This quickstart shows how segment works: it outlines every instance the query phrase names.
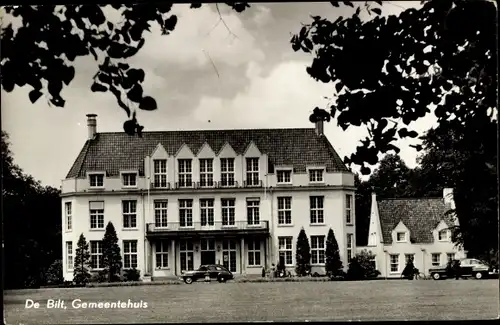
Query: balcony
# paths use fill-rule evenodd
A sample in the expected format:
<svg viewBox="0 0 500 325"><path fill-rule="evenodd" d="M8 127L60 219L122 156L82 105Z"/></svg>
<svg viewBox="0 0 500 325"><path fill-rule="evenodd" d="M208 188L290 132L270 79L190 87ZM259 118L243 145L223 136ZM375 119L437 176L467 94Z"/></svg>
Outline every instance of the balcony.
<svg viewBox="0 0 500 325"><path fill-rule="evenodd" d="M152 182L151 185L151 189L169 190L171 189L171 186L170 182L163 183L158 183Z"/></svg>
<svg viewBox="0 0 500 325"><path fill-rule="evenodd" d="M193 236L207 234L213 235L258 234L269 234L269 226L268 221L261 221L256 224L250 224L246 221L237 221L230 225L226 224L221 221L216 221L211 224L198 222L194 222L188 225L177 222L168 222L165 226L160 226L152 223L147 224L147 236Z"/></svg>
<svg viewBox="0 0 500 325"><path fill-rule="evenodd" d="M176 182L175 185L175 189L190 189L195 188L195 183L192 181L183 181L179 182Z"/></svg>
<svg viewBox="0 0 500 325"><path fill-rule="evenodd" d="M247 180L243 182L243 187L248 188L248 187L255 188L263 187L263 181L261 180L255 180L249 181Z"/></svg>

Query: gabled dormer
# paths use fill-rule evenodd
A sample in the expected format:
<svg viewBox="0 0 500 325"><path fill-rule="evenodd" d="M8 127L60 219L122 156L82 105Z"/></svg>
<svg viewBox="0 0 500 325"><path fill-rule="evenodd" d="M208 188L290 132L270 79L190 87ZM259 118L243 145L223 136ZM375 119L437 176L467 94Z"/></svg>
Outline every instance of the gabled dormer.
<svg viewBox="0 0 500 325"><path fill-rule="evenodd" d="M195 165L194 160L195 156L194 154L187 144L183 144L179 149L175 155L176 160L176 164L175 168L176 172L175 178L176 182L176 188L189 188L194 187L194 183L193 170L195 169Z"/></svg>
<svg viewBox="0 0 500 325"><path fill-rule="evenodd" d="M237 154L230 144L226 142L218 153L219 162L220 170L220 176L219 187L237 187L238 183L236 177L236 166L237 162L240 162L239 167L241 171L241 162L239 158Z"/></svg>
<svg viewBox="0 0 500 325"><path fill-rule="evenodd" d="M196 154L197 158L201 159L214 158L216 157L216 153L214 151L206 141L200 148Z"/></svg>
<svg viewBox="0 0 500 325"><path fill-rule="evenodd" d="M377 199L375 193L372 193L372 200L370 216L369 232L368 241L368 246L376 246L383 243L383 239L380 219L379 214Z"/></svg>
<svg viewBox="0 0 500 325"><path fill-rule="evenodd" d="M433 231L432 230L433 234L434 242L451 242L451 231L449 228L448 224L443 220L442 219Z"/></svg>
<svg viewBox="0 0 500 325"><path fill-rule="evenodd" d="M150 158L148 156L146 159L146 175L150 175L150 182L153 188L162 189L166 189L170 187L168 173L171 168L169 163L170 161L168 153L161 143L159 143L153 151Z"/></svg>
<svg viewBox="0 0 500 325"><path fill-rule="evenodd" d="M243 157L243 164L244 172L243 170L244 180L244 187L255 187L262 186L261 173L261 164L262 166L261 159L262 154L253 141L251 141L244 152Z"/></svg>
<svg viewBox="0 0 500 325"><path fill-rule="evenodd" d="M411 243L410 238L411 234L410 231L406 225L400 220L398 224L394 228L391 233L393 244L404 243Z"/></svg>

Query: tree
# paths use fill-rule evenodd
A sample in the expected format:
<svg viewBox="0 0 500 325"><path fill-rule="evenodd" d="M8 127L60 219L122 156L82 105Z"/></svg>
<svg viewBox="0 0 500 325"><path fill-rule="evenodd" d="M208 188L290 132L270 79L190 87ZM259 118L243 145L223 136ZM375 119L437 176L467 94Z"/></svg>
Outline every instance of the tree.
<svg viewBox="0 0 500 325"><path fill-rule="evenodd" d="M304 229L305 228L301 228L297 239L296 250L296 264L295 271L298 276L304 276L310 273L311 267L310 263L311 255L309 241Z"/></svg>
<svg viewBox="0 0 500 325"><path fill-rule="evenodd" d="M124 124L124 131L131 135L141 134L143 127L137 123L136 110L157 110L157 103L153 98L143 93L142 83L145 78L144 70L130 66L125 61L139 52L145 43L145 33L150 31L153 24L159 24L162 35L168 35L175 29L178 19L177 15L169 14L173 4L162 2L154 5L138 4L91 5L91 4L67 6L46 5L40 6L5 6L6 15L22 19L22 26L15 31L11 22L2 28L1 38L2 58L0 66L2 70L2 88L9 93L17 87L31 86L29 98L33 104L44 94L51 105L62 107L66 104L60 92L73 81L76 72L73 63L76 58L91 55L97 63L97 69L91 88L93 92L110 92L116 99L119 107L125 111L129 119ZM115 25L109 20L104 11L105 8L122 17L121 23ZM245 3L226 3L238 13L250 6ZM200 8L202 3L193 3L190 8Z"/></svg>
<svg viewBox="0 0 500 325"><path fill-rule="evenodd" d="M4 249L5 273L5 284L7 288L39 287L47 283L47 271L53 262L62 258L61 238L61 217L60 190L50 187L44 187L30 175L25 174L21 168L14 163L14 157L11 151L8 134L2 130L1 137L2 165L2 192L3 226L8 231L4 231Z"/></svg>
<svg viewBox="0 0 500 325"><path fill-rule="evenodd" d="M88 242L87 242L85 237L82 232L77 243L77 247L75 253L74 263L73 270L74 268L73 277L73 281L78 285L84 285L90 281L91 275L89 271L90 265L90 254Z"/></svg>
<svg viewBox="0 0 500 325"><path fill-rule="evenodd" d="M118 238L113 224L110 221L107 225L102 243L103 259L103 269L107 276L109 282L114 282L120 279L122 264L121 250L118 244Z"/></svg>
<svg viewBox="0 0 500 325"><path fill-rule="evenodd" d="M325 264L325 269L327 277L332 277L343 274L343 265L341 260L337 241L333 231L330 227L328 234L326 242L325 259L326 259Z"/></svg>
<svg viewBox="0 0 500 325"><path fill-rule="evenodd" d="M376 271L374 261L375 255L371 251L363 250L350 260L348 271L347 274L347 278L351 280L360 280L368 278L374 278L381 274L377 269Z"/></svg>
<svg viewBox="0 0 500 325"><path fill-rule="evenodd" d="M351 17L340 17L333 22L319 16L313 16L311 22L302 26L299 32L291 38L292 50L312 53L313 59L306 71L314 80L333 84L331 105L324 109L316 108L310 118L329 120L335 116L339 126L345 130L351 126L366 126L369 134L351 156L345 158L345 162L360 165L362 174L367 175L370 171L366 164L377 164L379 153L400 152L394 142L399 138L416 138L419 134L410 128L411 123L420 119L430 113L429 105L437 106L434 112L440 124L450 120L465 125L478 116L494 117L497 97L496 34L496 7L492 1L436 0L423 2L420 8L406 9L397 16L381 17L382 9L371 1L359 6ZM372 19L362 21L360 14L366 10ZM351 1L341 1L346 5L353 7ZM338 8L340 1L334 1L332 5Z"/></svg>
<svg viewBox="0 0 500 325"><path fill-rule="evenodd" d="M55 260L48 269L46 278L47 284L51 285L55 285L63 283L64 280L63 275L63 267L62 260Z"/></svg>

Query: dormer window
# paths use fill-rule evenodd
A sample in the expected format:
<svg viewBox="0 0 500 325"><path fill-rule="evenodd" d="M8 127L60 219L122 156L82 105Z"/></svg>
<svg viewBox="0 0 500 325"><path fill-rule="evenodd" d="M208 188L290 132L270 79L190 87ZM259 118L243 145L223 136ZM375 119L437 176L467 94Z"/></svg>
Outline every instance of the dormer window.
<svg viewBox="0 0 500 325"><path fill-rule="evenodd" d="M154 164L153 168L154 178L153 180L155 189L156 188L166 188L167 186L167 160L165 159L158 159L154 161L153 165Z"/></svg>
<svg viewBox="0 0 500 325"><path fill-rule="evenodd" d="M258 186L259 184L259 158L246 158L246 182L247 186Z"/></svg>
<svg viewBox="0 0 500 325"><path fill-rule="evenodd" d="M123 187L129 188L136 187L137 187L137 173L135 172L124 172L120 175L122 175L122 181Z"/></svg>
<svg viewBox="0 0 500 325"><path fill-rule="evenodd" d="M292 182L291 178L292 170L290 169L288 170L277 170L276 173L277 180L277 184L291 184Z"/></svg>
<svg viewBox="0 0 500 325"><path fill-rule="evenodd" d="M316 168L312 169L309 169L309 182L312 183L323 183L324 181L324 169Z"/></svg>
<svg viewBox="0 0 500 325"><path fill-rule="evenodd" d="M179 181L179 187L192 187L192 160L190 159L179 159L178 161L179 169L178 173Z"/></svg>
<svg viewBox="0 0 500 325"><path fill-rule="evenodd" d="M441 241L448 241L449 235L449 233L447 229L445 229L438 232L438 240Z"/></svg>
<svg viewBox="0 0 500 325"><path fill-rule="evenodd" d="M104 173L91 173L93 174L89 174L89 179L91 189L92 188L100 188L104 187Z"/></svg>
<svg viewBox="0 0 500 325"><path fill-rule="evenodd" d="M396 241L399 242L406 242L407 240L406 232L397 232L396 235Z"/></svg>

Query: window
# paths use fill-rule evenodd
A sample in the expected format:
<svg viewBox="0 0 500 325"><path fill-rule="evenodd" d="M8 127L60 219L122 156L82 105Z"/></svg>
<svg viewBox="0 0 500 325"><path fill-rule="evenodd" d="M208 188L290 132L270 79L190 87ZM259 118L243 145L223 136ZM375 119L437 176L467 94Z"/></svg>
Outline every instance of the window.
<svg viewBox="0 0 500 325"><path fill-rule="evenodd" d="M155 227L167 227L168 225L167 210L168 212L168 201L166 200L155 200L154 203L155 224Z"/></svg>
<svg viewBox="0 0 500 325"><path fill-rule="evenodd" d="M124 265L123 263L124 269L138 268L137 267L137 240L125 240L123 241L124 253Z"/></svg>
<svg viewBox="0 0 500 325"><path fill-rule="evenodd" d="M180 159L178 160L179 168L179 173L178 171L179 179L179 187L192 187L192 160L190 159Z"/></svg>
<svg viewBox="0 0 500 325"><path fill-rule="evenodd" d="M167 240L160 240L155 243L156 263L156 267L157 269L168 268L168 255L169 241Z"/></svg>
<svg viewBox="0 0 500 325"><path fill-rule="evenodd" d="M258 198L254 199L247 199L247 221L248 225L259 225L260 223L259 208L260 203Z"/></svg>
<svg viewBox="0 0 500 325"><path fill-rule="evenodd" d="M65 213L66 225L66 229L67 231L71 231L72 229L72 203L70 202L66 202L65 205Z"/></svg>
<svg viewBox="0 0 500 325"><path fill-rule="evenodd" d="M432 261L432 266L440 266L441 261L440 260L441 254L439 253L434 253L431 255Z"/></svg>
<svg viewBox="0 0 500 325"><path fill-rule="evenodd" d="M104 185L104 174L90 174L89 177L90 183L90 187L95 188L103 187Z"/></svg>
<svg viewBox="0 0 500 325"><path fill-rule="evenodd" d="M279 256L284 258L285 264L289 266L293 264L292 255L292 237L278 237L279 249Z"/></svg>
<svg viewBox="0 0 500 325"><path fill-rule="evenodd" d="M67 270L72 270L74 262L73 261L73 242L69 241L67 243L66 241L66 246L67 264Z"/></svg>
<svg viewBox="0 0 500 325"><path fill-rule="evenodd" d="M312 183L320 183L324 181L323 178L323 169L309 169L309 181Z"/></svg>
<svg viewBox="0 0 500 325"><path fill-rule="evenodd" d="M415 254L411 253L412 254L405 254L405 264L409 264L408 263L410 259L414 262L414 258Z"/></svg>
<svg viewBox="0 0 500 325"><path fill-rule="evenodd" d="M346 205L345 216L346 220L346 224L352 224L352 211L353 201L353 197L351 194L347 194L345 195Z"/></svg>
<svg viewBox="0 0 500 325"><path fill-rule="evenodd" d="M260 245L260 241L258 240L250 240L248 243L248 265L251 266L260 266L261 264Z"/></svg>
<svg viewBox="0 0 500 325"><path fill-rule="evenodd" d="M231 225L235 225L235 199L221 199L222 211L222 225L224 226Z"/></svg>
<svg viewBox="0 0 500 325"><path fill-rule="evenodd" d="M90 212L90 228L93 229L104 229L104 202L100 201L102 202L89 202Z"/></svg>
<svg viewBox="0 0 500 325"><path fill-rule="evenodd" d="M288 225L292 224L291 211L291 206L292 198L290 197L278 197L278 224L281 225Z"/></svg>
<svg viewBox="0 0 500 325"><path fill-rule="evenodd" d="M235 174L234 163L234 158L222 158L220 159L221 167L221 186L234 186L235 184L235 177L234 172Z"/></svg>
<svg viewBox="0 0 500 325"><path fill-rule="evenodd" d="M123 186L126 187L136 187L137 185L137 174L135 173L122 173L122 178Z"/></svg>
<svg viewBox="0 0 500 325"><path fill-rule="evenodd" d="M180 226L183 227L192 227L193 225L192 210L193 204L193 200L191 199L180 199L179 202L179 210Z"/></svg>
<svg viewBox="0 0 500 325"><path fill-rule="evenodd" d="M154 187L157 188L166 188L167 186L167 160L165 159L161 159L157 160L154 160Z"/></svg>
<svg viewBox="0 0 500 325"><path fill-rule="evenodd" d="M439 231L438 236L439 241L447 241L448 239L448 230L446 229Z"/></svg>
<svg viewBox="0 0 500 325"><path fill-rule="evenodd" d="M185 271L194 270L194 260L193 262L194 257L193 248L193 244L191 241L185 240L181 240L180 243L180 263L181 271Z"/></svg>
<svg viewBox="0 0 500 325"><path fill-rule="evenodd" d="M123 225L124 228L136 228L137 226L137 201L133 200L122 201Z"/></svg>
<svg viewBox="0 0 500 325"><path fill-rule="evenodd" d="M247 186L255 186L259 185L259 158L246 158L246 182Z"/></svg>
<svg viewBox="0 0 500 325"><path fill-rule="evenodd" d="M214 199L200 199L201 224L201 226L214 226Z"/></svg>
<svg viewBox="0 0 500 325"><path fill-rule="evenodd" d="M324 197L322 196L311 196L310 199L310 223L313 224L323 224L324 222L324 213L323 209Z"/></svg>
<svg viewBox="0 0 500 325"><path fill-rule="evenodd" d="M100 241L90 241L90 260L91 268L94 269L102 269L103 267L102 260L103 256L102 249L102 242Z"/></svg>
<svg viewBox="0 0 500 325"><path fill-rule="evenodd" d="M290 170L277 170L276 173L277 179L277 183L280 184L290 184L291 182L291 175L292 171Z"/></svg>
<svg viewBox="0 0 500 325"><path fill-rule="evenodd" d="M347 234L347 262L350 263L354 255L354 235L352 234Z"/></svg>
<svg viewBox="0 0 500 325"><path fill-rule="evenodd" d="M390 272L393 273L398 273L399 271L399 255L397 254L391 254L390 257Z"/></svg>
<svg viewBox="0 0 500 325"><path fill-rule="evenodd" d="M406 242L406 232L397 232L396 237L397 242Z"/></svg>
<svg viewBox="0 0 500 325"><path fill-rule="evenodd" d="M325 236L311 236L311 263L314 264L324 264L325 262Z"/></svg>
<svg viewBox="0 0 500 325"><path fill-rule="evenodd" d="M213 182L213 159L201 159L199 160L200 166L200 187L212 187L214 183Z"/></svg>
<svg viewBox="0 0 500 325"><path fill-rule="evenodd" d="M447 253L447 261L454 260L455 260L455 253Z"/></svg>

